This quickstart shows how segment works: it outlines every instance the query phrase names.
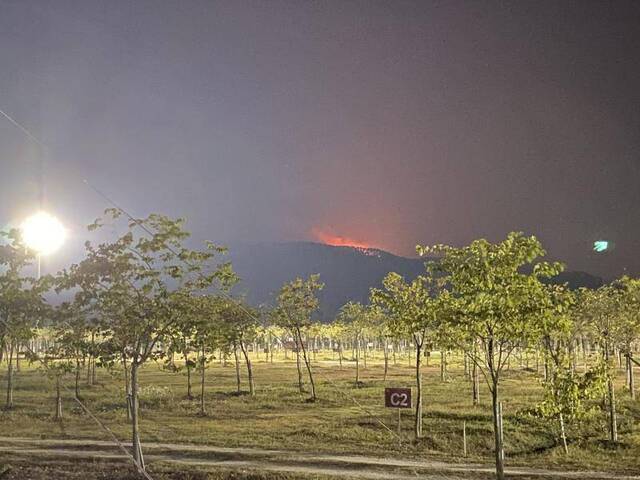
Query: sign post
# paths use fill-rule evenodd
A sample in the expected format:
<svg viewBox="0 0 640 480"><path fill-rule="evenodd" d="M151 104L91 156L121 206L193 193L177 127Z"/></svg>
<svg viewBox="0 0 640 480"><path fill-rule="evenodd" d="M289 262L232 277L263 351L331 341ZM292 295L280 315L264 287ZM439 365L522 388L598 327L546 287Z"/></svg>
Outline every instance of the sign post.
<svg viewBox="0 0 640 480"><path fill-rule="evenodd" d="M385 408L395 408L398 412L398 433L397 433L399 442L401 445L401 413L402 409L410 409L412 405L411 396L411 388L385 388Z"/></svg>

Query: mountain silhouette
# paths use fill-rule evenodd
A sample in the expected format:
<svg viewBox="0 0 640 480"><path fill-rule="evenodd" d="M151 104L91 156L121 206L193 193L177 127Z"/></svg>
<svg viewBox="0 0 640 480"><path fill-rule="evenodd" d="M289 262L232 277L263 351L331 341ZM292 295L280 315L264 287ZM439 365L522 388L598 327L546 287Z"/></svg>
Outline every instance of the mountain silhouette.
<svg viewBox="0 0 640 480"><path fill-rule="evenodd" d="M424 259L401 257L382 250L328 245L311 242L286 242L284 243L266 243L244 244L232 246L229 251L229 258L242 281L234 288L234 293L246 295L247 300L254 305L264 304L273 305L282 284L298 277L305 277L317 273L325 286L319 294L320 306L318 318L324 321L331 320L342 305L349 301L356 301L364 303L368 301L370 288L379 287L386 274L392 271L396 272L409 280L424 272ZM554 283L568 283L571 288L585 287L596 288L602 285L602 280L584 272L564 272L554 279Z"/></svg>

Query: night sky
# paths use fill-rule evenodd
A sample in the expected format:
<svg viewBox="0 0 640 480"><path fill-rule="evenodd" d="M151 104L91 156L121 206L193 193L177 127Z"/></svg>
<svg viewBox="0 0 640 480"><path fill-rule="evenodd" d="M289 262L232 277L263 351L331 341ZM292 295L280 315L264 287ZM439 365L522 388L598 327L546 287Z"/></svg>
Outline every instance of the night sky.
<svg viewBox="0 0 640 480"><path fill-rule="evenodd" d="M25 125L49 147L45 160L46 205L71 228L72 242L48 267L55 268L76 257L84 238L83 227L109 205L82 182L84 178L140 217L154 211L187 217L196 237L224 243L303 240L369 245L412 256L416 244L448 243L461 245L481 236L496 241L515 229L539 236L553 258L565 260L570 270L583 270L610 278L625 273L640 275L640 2L536 1L499 2L305 1L57 1L0 0L0 108ZM0 223L13 224L37 207L37 148L9 122L0 118ZM593 240L614 240L616 251L598 257L590 252Z"/></svg>

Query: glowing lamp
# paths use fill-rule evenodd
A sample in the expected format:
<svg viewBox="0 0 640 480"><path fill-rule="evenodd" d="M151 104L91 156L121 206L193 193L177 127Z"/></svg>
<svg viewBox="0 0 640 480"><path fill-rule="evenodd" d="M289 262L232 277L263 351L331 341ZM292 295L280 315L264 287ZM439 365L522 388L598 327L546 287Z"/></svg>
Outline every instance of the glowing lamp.
<svg viewBox="0 0 640 480"><path fill-rule="evenodd" d="M38 255L47 255L52 253L61 247L66 238L66 230L60 221L52 215L41 211L31 216L24 221L21 226L22 237L27 247L38 253Z"/></svg>

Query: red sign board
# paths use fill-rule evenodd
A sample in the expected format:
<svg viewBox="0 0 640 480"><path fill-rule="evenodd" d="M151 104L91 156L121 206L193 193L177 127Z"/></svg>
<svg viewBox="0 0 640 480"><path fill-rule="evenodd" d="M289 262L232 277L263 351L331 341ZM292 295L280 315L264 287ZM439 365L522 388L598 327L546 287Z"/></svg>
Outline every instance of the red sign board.
<svg viewBox="0 0 640 480"><path fill-rule="evenodd" d="M406 409L410 409L412 404L411 399L411 388L385 388L385 407L392 408Z"/></svg>

